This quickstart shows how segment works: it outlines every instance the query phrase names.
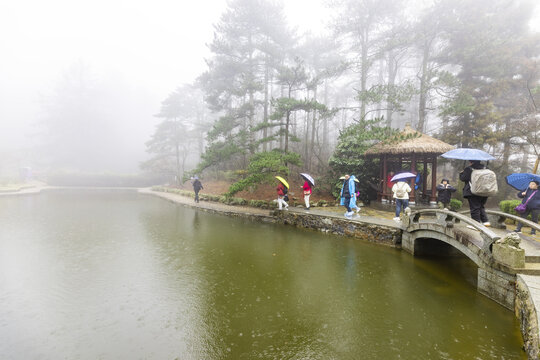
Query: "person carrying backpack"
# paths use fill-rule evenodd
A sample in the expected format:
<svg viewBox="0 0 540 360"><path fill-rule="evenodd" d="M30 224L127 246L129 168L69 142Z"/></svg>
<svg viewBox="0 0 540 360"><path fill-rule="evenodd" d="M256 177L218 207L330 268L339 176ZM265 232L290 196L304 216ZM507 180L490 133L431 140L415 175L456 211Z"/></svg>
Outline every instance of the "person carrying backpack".
<svg viewBox="0 0 540 360"><path fill-rule="evenodd" d="M474 171L480 170L484 170L485 166L478 160L469 160L469 164L459 175L460 180L464 182L463 197L467 199L469 203L471 219L483 224L485 226L490 226L487 215L485 211L485 206L488 196L474 190L478 187L477 181L480 182L473 174ZM496 188L496 181L495 186Z"/></svg>
<svg viewBox="0 0 540 360"><path fill-rule="evenodd" d="M531 215L531 219L534 223L538 223L538 219L540 212L540 200L539 181L531 181L528 188L524 191L517 194L518 197L523 199L521 203L525 205L525 211L519 214L523 218L527 218L530 213ZM519 221L515 232L520 233L523 224ZM536 231L533 227L531 230L531 235L535 235Z"/></svg>
<svg viewBox="0 0 540 360"><path fill-rule="evenodd" d="M400 180L392 186L393 197L396 201L396 211L395 216L392 220L400 221L400 214L402 210L408 209L409 198L409 194L412 190L408 183L403 180Z"/></svg>

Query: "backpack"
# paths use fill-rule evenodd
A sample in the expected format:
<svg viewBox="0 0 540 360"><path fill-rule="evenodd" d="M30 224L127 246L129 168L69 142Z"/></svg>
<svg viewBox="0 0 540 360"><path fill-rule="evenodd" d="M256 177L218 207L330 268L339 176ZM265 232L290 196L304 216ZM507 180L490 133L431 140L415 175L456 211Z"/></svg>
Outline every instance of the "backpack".
<svg viewBox="0 0 540 360"><path fill-rule="evenodd" d="M480 196L486 197L496 195L498 191L498 188L496 174L492 170L486 169L473 169L471 176L470 185L471 193L475 195Z"/></svg>
<svg viewBox="0 0 540 360"><path fill-rule="evenodd" d="M406 195L406 191L403 185L401 185L405 183L403 183L401 182L396 185L396 197L398 198L402 198Z"/></svg>
<svg viewBox="0 0 540 360"><path fill-rule="evenodd" d="M285 195L289 192L288 191L287 187L283 186L283 190L282 190L284 195Z"/></svg>

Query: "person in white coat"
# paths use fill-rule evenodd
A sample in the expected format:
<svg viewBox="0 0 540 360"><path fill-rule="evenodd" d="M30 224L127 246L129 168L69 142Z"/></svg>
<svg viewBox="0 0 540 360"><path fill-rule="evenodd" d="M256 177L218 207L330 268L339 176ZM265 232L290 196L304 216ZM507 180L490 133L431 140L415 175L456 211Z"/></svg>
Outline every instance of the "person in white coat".
<svg viewBox="0 0 540 360"><path fill-rule="evenodd" d="M403 180L400 180L394 184L392 188L393 196L396 202L396 209L395 216L393 220L400 221L400 214L403 209L404 212L407 207L408 209L409 199L409 194L412 190L408 183Z"/></svg>

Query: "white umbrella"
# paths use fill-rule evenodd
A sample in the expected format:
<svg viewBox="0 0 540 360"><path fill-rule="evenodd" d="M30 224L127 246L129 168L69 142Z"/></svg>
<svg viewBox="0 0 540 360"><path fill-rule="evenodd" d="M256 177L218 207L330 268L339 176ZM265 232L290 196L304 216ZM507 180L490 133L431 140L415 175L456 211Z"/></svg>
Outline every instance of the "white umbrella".
<svg viewBox="0 0 540 360"><path fill-rule="evenodd" d="M309 174L305 173L300 173L301 177L305 179L306 181L311 182L309 183L313 186L315 186L315 182L314 180Z"/></svg>

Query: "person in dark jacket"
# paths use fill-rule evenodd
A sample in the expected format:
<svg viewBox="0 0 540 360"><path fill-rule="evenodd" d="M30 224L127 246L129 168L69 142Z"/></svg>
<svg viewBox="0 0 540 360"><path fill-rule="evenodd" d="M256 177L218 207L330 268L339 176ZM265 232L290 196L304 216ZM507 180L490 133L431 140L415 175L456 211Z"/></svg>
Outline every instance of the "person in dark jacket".
<svg viewBox="0 0 540 360"><path fill-rule="evenodd" d="M201 182L198 178L197 175L194 179L193 183L193 187L195 194L195 202L199 203L199 197L198 195L200 190L203 189L202 183Z"/></svg>
<svg viewBox="0 0 540 360"><path fill-rule="evenodd" d="M520 192L516 195L520 198L523 198L522 203L525 204L526 202L526 211L519 215L526 219L530 213L531 215L531 219L534 223L538 223L538 219L540 212L540 199L539 182L535 181L531 181L526 191ZM515 232L520 232L523 224L519 221ZM532 235L536 234L536 230L534 228L530 230Z"/></svg>
<svg viewBox="0 0 540 360"><path fill-rule="evenodd" d="M460 180L465 183L463 190L463 197L467 199L469 203L470 213L472 219L478 222L482 223L486 226L490 226L485 210L485 206L487 199L487 197L475 195L471 191L470 183L473 170L484 169L484 165L479 162L481 161L474 160L470 160L468 165L459 175Z"/></svg>
<svg viewBox="0 0 540 360"><path fill-rule="evenodd" d="M456 191L456 188L450 185L448 179L442 179L441 184L437 185L436 189L438 193L438 195L437 199L442 205L444 209L448 209L449 204L451 200L452 194L452 193Z"/></svg>

